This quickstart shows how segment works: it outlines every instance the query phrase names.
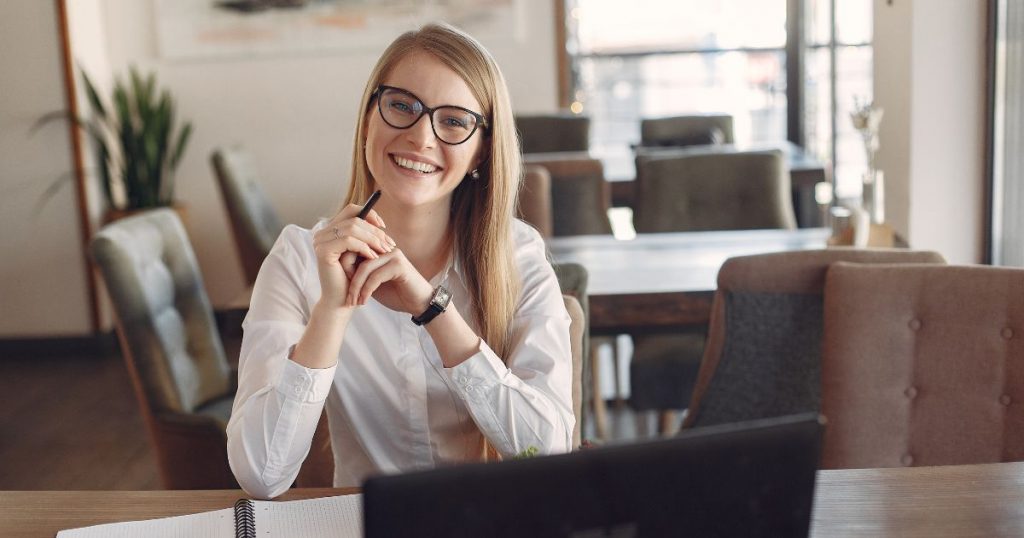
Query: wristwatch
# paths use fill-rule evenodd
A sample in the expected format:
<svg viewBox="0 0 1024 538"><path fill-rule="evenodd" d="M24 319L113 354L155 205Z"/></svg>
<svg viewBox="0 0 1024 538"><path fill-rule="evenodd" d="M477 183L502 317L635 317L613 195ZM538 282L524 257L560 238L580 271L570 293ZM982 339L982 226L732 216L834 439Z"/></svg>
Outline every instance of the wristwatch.
<svg viewBox="0 0 1024 538"><path fill-rule="evenodd" d="M439 284L433 291L429 304L426 310L418 316L414 316L410 319L418 326L426 325L438 315L445 311L451 300L451 292Z"/></svg>

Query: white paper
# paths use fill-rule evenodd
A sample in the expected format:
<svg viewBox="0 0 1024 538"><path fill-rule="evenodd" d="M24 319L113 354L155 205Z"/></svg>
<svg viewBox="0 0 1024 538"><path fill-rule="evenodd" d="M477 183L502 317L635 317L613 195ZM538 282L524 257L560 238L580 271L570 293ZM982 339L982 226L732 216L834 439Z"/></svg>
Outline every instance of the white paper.
<svg viewBox="0 0 1024 538"><path fill-rule="evenodd" d="M292 538L362 538L362 508L361 495L345 495L325 498L282 502L254 501L256 527L259 538L287 537ZM58 538L234 538L235 533L233 508L214 511L150 520L107 524L61 531L57 534Z"/></svg>

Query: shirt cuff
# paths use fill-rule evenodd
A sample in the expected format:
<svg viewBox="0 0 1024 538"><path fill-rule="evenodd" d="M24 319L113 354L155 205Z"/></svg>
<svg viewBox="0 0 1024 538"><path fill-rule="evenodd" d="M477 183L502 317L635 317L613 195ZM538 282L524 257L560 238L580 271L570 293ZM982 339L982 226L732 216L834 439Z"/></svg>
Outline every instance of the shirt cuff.
<svg viewBox="0 0 1024 538"><path fill-rule="evenodd" d="M477 352L465 361L447 370L447 373L463 400L482 401L486 400L491 389L501 383L502 378L508 374L509 369L481 339Z"/></svg>
<svg viewBox="0 0 1024 538"><path fill-rule="evenodd" d="M322 369L307 368L291 360L286 360L281 378L277 386L277 390L284 398L302 403L319 403L325 400L333 383L337 365Z"/></svg>

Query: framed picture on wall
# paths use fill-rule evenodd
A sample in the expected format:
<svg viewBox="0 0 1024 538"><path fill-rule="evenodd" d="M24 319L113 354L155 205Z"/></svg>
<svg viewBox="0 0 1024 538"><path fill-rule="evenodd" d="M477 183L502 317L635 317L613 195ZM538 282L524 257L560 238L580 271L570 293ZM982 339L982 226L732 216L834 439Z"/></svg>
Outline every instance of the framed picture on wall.
<svg viewBox="0 0 1024 538"><path fill-rule="evenodd" d="M486 43L519 39L519 30L522 26L521 0L153 0L159 53L164 59L206 59L220 57L259 56L285 54L378 50L403 32L432 21L445 21L468 32Z"/></svg>

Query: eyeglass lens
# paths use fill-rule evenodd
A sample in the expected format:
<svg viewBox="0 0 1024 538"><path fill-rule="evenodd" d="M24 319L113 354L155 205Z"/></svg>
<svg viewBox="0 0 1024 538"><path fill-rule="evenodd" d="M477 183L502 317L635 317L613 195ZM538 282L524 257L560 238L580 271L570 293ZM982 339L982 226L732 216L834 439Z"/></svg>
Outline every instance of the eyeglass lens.
<svg viewBox="0 0 1024 538"><path fill-rule="evenodd" d="M475 131L477 127L477 117L465 110L452 106L442 106L433 110L431 117L432 127L436 136L442 141L449 144L458 144L467 140ZM392 127L400 129L410 128L425 113L426 108L421 102L411 95L402 91L388 88L380 94L379 109L383 119Z"/></svg>

